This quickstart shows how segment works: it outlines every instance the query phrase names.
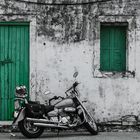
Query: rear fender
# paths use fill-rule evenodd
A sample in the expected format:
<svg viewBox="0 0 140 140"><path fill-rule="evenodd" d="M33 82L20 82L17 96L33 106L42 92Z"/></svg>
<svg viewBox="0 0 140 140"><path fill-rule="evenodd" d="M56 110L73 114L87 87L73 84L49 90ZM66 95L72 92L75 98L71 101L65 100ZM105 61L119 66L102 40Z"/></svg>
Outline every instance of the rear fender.
<svg viewBox="0 0 140 140"><path fill-rule="evenodd" d="M13 124L13 125L17 125L18 123L18 122L22 121L25 117L25 106L24 108L20 110L18 115L17 118L14 119Z"/></svg>

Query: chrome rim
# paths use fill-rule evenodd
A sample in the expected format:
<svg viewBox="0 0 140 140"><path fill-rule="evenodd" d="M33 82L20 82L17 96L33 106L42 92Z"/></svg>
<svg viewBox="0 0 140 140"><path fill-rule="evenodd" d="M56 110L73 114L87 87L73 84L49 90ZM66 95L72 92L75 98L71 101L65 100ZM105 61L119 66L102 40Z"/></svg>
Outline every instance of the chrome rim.
<svg viewBox="0 0 140 140"><path fill-rule="evenodd" d="M40 129L36 126L33 124L34 123L26 120L24 120L24 127L26 130L27 131L30 133L34 134L38 132L39 132Z"/></svg>

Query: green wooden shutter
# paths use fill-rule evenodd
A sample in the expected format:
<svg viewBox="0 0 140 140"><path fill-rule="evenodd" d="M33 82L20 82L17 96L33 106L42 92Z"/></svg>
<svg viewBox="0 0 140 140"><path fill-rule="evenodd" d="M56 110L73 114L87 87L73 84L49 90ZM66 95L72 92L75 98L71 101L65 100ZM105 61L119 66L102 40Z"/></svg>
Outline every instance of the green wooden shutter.
<svg viewBox="0 0 140 140"><path fill-rule="evenodd" d="M102 24L101 29L100 40L101 38L100 47L100 70L103 71L119 71L117 72L125 71L126 69L126 26L107 26L103 25Z"/></svg>
<svg viewBox="0 0 140 140"><path fill-rule="evenodd" d="M12 114L14 110L14 99L15 89L16 85L25 84L29 90L29 24L25 23L19 24L21 23L0 23L0 113L0 120L11 120L12 118Z"/></svg>

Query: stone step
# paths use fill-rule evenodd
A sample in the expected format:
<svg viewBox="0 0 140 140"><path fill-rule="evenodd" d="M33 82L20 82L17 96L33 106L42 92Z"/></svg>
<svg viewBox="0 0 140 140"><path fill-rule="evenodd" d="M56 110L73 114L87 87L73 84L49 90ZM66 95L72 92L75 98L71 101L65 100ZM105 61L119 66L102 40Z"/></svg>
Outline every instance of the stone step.
<svg viewBox="0 0 140 140"><path fill-rule="evenodd" d="M2 126L11 125L12 123L12 121L0 121L0 128Z"/></svg>

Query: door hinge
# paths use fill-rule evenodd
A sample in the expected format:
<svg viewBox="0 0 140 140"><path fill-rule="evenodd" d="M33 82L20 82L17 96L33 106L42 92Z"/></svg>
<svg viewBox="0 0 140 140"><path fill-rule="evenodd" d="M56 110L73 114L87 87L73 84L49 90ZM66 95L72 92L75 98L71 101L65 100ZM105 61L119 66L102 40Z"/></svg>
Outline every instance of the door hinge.
<svg viewBox="0 0 140 140"><path fill-rule="evenodd" d="M10 59L6 59L4 60L0 60L0 64L3 65L10 63L12 63L14 62Z"/></svg>

